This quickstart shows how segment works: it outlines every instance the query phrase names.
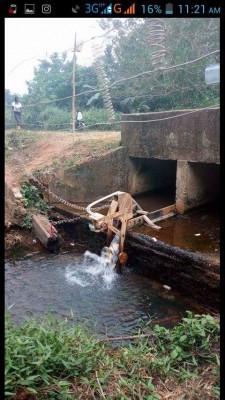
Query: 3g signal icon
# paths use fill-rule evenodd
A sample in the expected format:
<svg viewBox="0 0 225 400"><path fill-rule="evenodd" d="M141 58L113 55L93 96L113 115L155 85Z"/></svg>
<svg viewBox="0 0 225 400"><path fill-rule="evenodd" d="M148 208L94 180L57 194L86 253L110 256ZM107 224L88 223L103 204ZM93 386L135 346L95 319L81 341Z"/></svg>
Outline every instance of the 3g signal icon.
<svg viewBox="0 0 225 400"><path fill-rule="evenodd" d="M111 13L120 14L126 14L128 15L135 14L135 4L134 2L131 6L130 5L124 13L122 10L122 4L120 3L113 4L111 3L108 5L107 5L103 3L95 3L89 4L91 3L85 3L86 10L85 11L86 14L92 13L95 14L99 13L104 14L113 14ZM102 8L105 6L105 7L103 10Z"/></svg>

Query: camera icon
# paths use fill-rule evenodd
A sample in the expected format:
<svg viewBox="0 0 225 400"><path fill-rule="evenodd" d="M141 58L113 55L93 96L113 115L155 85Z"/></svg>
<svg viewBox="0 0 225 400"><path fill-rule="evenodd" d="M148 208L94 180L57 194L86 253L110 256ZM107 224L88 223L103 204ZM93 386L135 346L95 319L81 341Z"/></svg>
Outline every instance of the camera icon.
<svg viewBox="0 0 225 400"><path fill-rule="evenodd" d="M43 14L47 14L51 13L51 5L49 4L43 4L42 7L42 12Z"/></svg>

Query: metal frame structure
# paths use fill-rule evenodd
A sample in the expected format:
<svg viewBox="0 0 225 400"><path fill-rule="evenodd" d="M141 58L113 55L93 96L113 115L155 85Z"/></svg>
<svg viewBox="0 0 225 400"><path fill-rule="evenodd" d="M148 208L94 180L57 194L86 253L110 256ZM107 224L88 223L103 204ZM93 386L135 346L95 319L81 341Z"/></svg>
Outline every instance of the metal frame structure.
<svg viewBox="0 0 225 400"><path fill-rule="evenodd" d="M153 223L147 216L148 212L143 210L137 202L133 199L129 193L117 191L95 201L88 205L86 209L90 222L89 227L92 231L97 232L107 231L107 246L109 246L112 241L115 233L120 237L118 263L120 266L126 264L128 260L128 255L124 251L124 246L126 234L127 231L137 225L146 224L157 230L162 228ZM91 209L97 204L111 198L112 198L111 205L110 203L107 215L94 212Z"/></svg>

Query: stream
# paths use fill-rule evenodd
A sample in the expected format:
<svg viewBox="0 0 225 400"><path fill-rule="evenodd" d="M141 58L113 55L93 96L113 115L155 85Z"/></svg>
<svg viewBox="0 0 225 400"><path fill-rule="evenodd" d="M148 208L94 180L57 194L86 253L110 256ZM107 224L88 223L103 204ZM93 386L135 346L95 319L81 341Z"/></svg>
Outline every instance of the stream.
<svg viewBox="0 0 225 400"><path fill-rule="evenodd" d="M186 310L198 311L188 300L175 293L170 293L165 290L162 285L142 276L130 272L128 267L124 268L122 276L113 271L106 274L104 268L99 264L99 260L92 259L92 262L87 262L82 254L63 253L58 255L53 255L45 253L25 256L15 261L11 260L6 261L5 270L5 299L6 309L10 308L10 313L13 321L19 325L26 317L37 315L46 315L51 309L51 315L61 319L66 319L76 322L80 322L100 335L111 337L125 335L136 334L138 329L147 323L162 321L164 325L173 325L184 315Z"/></svg>
<svg viewBox="0 0 225 400"><path fill-rule="evenodd" d="M165 326L172 326L178 323L188 310L199 313L199 309L196 304L173 291L166 290L163 285L130 271L129 266L123 267L123 275L117 275L114 269L106 270L99 256L93 255L91 259L71 249L67 252L61 252L57 255L50 254L46 251L30 253L24 252L20 249L7 257L5 264L5 304L15 324L21 324L26 317L51 314L59 319L66 319L72 322L80 322L102 337L112 337L137 334L138 330L147 324L151 326L155 323L159 323ZM169 244L216 259L219 257L219 221L218 208L211 205L204 208L157 223L163 229L154 232L147 226L135 227L136 231L150 236ZM144 199L139 198L139 202L144 209L148 209ZM168 281L163 284L168 285Z"/></svg>

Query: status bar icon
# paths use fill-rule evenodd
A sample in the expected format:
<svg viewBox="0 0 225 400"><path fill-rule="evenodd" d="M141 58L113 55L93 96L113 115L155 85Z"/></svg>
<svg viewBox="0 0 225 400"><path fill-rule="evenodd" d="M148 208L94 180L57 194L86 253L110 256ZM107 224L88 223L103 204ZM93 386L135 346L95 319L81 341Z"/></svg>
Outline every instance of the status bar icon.
<svg viewBox="0 0 225 400"><path fill-rule="evenodd" d="M135 3L134 3L129 7L128 8L124 13L125 14L135 14Z"/></svg>
<svg viewBox="0 0 225 400"><path fill-rule="evenodd" d="M171 14L169 15L173 14L173 4L171 3L167 3L165 6L165 14Z"/></svg>
<svg viewBox="0 0 225 400"><path fill-rule="evenodd" d="M35 12L35 4L25 4L24 7L24 13L27 14L34 14Z"/></svg>
<svg viewBox="0 0 225 400"><path fill-rule="evenodd" d="M101 13L102 14L112 14L112 3L108 5Z"/></svg>
<svg viewBox="0 0 225 400"><path fill-rule="evenodd" d="M11 4L8 10L8 13L11 14L16 14L17 12L17 5L15 4Z"/></svg>

